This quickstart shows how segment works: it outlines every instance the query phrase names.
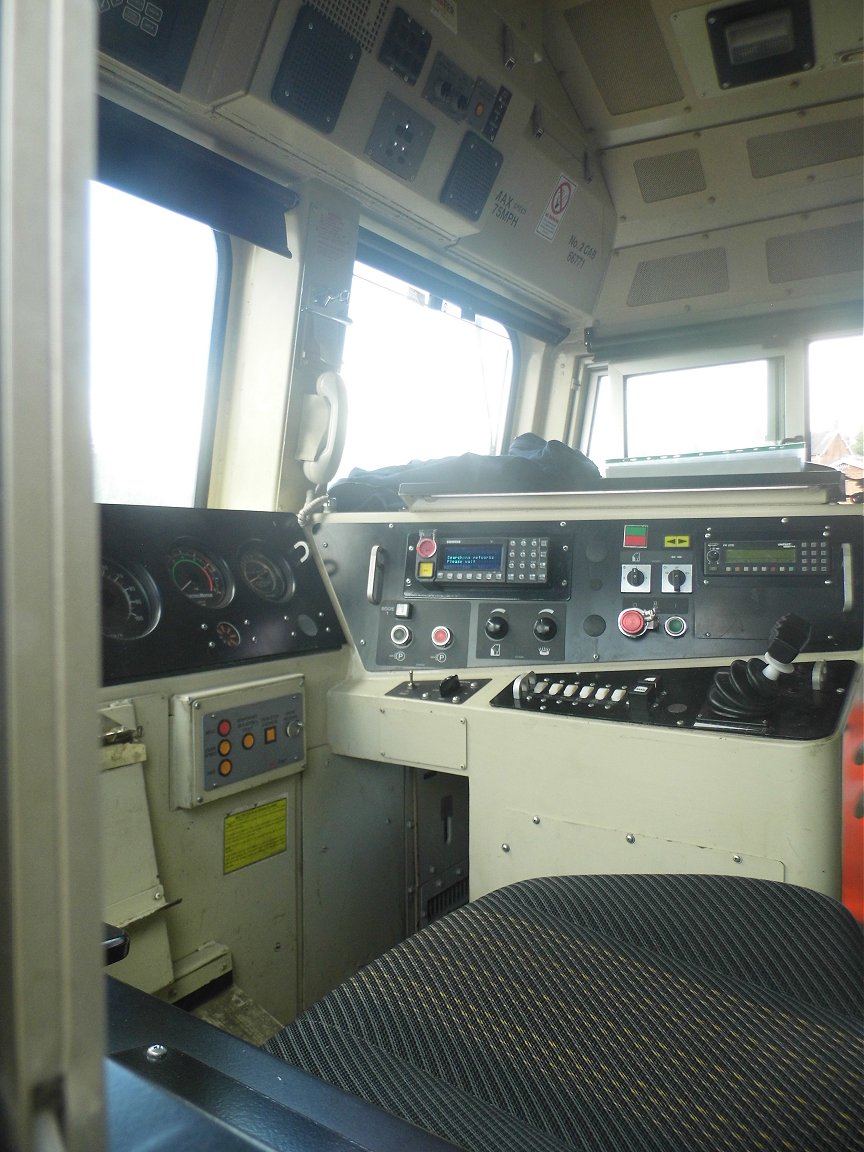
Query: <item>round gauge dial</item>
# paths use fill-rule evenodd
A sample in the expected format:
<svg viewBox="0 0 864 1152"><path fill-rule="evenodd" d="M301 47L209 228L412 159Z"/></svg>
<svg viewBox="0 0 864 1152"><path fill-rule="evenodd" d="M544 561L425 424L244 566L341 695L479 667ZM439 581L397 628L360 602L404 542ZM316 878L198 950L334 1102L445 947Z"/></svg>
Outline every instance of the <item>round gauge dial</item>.
<svg viewBox="0 0 864 1152"><path fill-rule="evenodd" d="M240 573L244 581L253 592L261 598L272 603L281 603L291 599L295 590L295 579L291 567L284 558L270 554L257 544L249 544L241 552L239 558Z"/></svg>
<svg viewBox="0 0 864 1152"><path fill-rule="evenodd" d="M142 638L154 630L159 621L161 608L158 591L154 582L146 570L137 565L124 566L106 557L102 562L101 579L101 600L102 632L105 637L115 640L133 640Z"/></svg>
<svg viewBox="0 0 864 1152"><path fill-rule="evenodd" d="M169 575L176 588L188 599L201 606L214 609L225 607L234 596L234 586L230 573L223 562L191 543L178 543L167 553L166 562Z"/></svg>

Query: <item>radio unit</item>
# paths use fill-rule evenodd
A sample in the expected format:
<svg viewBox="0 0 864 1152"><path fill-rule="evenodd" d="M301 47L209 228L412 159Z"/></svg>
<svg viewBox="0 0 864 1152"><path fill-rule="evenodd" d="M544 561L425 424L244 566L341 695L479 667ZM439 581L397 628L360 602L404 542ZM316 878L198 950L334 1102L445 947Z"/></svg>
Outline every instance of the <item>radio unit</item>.
<svg viewBox="0 0 864 1152"><path fill-rule="evenodd" d="M409 549L408 571L412 571L417 586L458 586L465 587L515 585L545 587L550 583L550 537L530 535L509 537L453 537L421 534Z"/></svg>
<svg viewBox="0 0 864 1152"><path fill-rule="evenodd" d="M816 576L829 575L831 567L829 540L787 540L752 540L708 541L705 545L704 575L788 576L793 575Z"/></svg>

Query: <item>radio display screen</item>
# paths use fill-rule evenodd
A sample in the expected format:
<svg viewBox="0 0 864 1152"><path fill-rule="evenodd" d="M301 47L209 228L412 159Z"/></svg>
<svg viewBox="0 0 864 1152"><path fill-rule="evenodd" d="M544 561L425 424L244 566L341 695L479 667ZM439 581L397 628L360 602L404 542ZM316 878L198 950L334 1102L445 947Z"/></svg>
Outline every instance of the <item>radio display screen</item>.
<svg viewBox="0 0 864 1152"><path fill-rule="evenodd" d="M727 560L736 563L781 563L794 562L796 555L796 548L776 547L744 548L735 547L729 549L727 553Z"/></svg>
<svg viewBox="0 0 864 1152"><path fill-rule="evenodd" d="M502 567L503 545L473 544L446 544L438 567L441 572L477 572L500 571Z"/></svg>

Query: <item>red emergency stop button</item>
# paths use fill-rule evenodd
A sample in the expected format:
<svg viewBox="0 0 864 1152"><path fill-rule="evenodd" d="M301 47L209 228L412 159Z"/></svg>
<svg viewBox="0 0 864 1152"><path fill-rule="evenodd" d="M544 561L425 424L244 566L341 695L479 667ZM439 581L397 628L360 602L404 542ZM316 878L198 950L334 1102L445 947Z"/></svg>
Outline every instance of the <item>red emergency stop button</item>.
<svg viewBox="0 0 864 1152"><path fill-rule="evenodd" d="M449 647L452 642L452 634L450 629L446 626L441 625L434 628L431 634L431 639L434 646L438 648L444 648Z"/></svg>
<svg viewBox="0 0 864 1152"><path fill-rule="evenodd" d="M646 630L647 626L645 617L642 611L636 608L630 608L621 612L618 617L618 626L621 632L626 636L635 638L641 636Z"/></svg>
<svg viewBox="0 0 864 1152"><path fill-rule="evenodd" d="M432 537L421 537L418 542L416 548L417 556L423 559L430 559L435 556L437 549L437 541Z"/></svg>

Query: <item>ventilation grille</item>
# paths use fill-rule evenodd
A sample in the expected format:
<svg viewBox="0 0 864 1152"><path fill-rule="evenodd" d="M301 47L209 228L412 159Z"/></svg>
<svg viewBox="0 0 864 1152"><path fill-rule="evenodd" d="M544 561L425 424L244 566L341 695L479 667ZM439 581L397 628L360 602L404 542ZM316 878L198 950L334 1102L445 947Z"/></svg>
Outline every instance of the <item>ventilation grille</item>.
<svg viewBox="0 0 864 1152"><path fill-rule="evenodd" d="M503 161L503 155L490 144L470 130L464 137L441 193L441 202L472 221L479 219Z"/></svg>
<svg viewBox="0 0 864 1152"><path fill-rule="evenodd" d="M728 272L725 247L704 251L640 262L637 267L627 300L627 305L632 307L727 292L729 288Z"/></svg>
<svg viewBox="0 0 864 1152"><path fill-rule="evenodd" d="M299 13L274 82L271 99L278 106L324 133L333 132L359 62L360 46L355 39L309 5L305 5Z"/></svg>
<svg viewBox="0 0 864 1152"><path fill-rule="evenodd" d="M357 41L365 51L371 52L373 48L390 5L390 0L342 0L315 0L314 6L334 23Z"/></svg>
<svg viewBox="0 0 864 1152"><path fill-rule="evenodd" d="M588 2L565 11L565 17L589 70L610 114L619 115L680 101L684 95L648 0L588 0Z"/></svg>
<svg viewBox="0 0 864 1152"><path fill-rule="evenodd" d="M860 272L864 266L861 247L864 240L864 228L861 221L792 234L779 235L766 240L766 258L770 283L779 284L822 276Z"/></svg>
<svg viewBox="0 0 864 1152"><path fill-rule="evenodd" d="M454 883L446 889L437 893L428 900L426 907L426 924L431 923L451 911L468 903L469 881L467 875Z"/></svg>
<svg viewBox="0 0 864 1152"><path fill-rule="evenodd" d="M634 162L634 169L644 203L651 203L703 191L707 188L699 152L694 148L658 156L640 159Z"/></svg>
<svg viewBox="0 0 864 1152"><path fill-rule="evenodd" d="M757 179L795 170L839 161L862 155L862 145L864 134L864 116L820 125L813 125L751 138L746 142L752 175Z"/></svg>

